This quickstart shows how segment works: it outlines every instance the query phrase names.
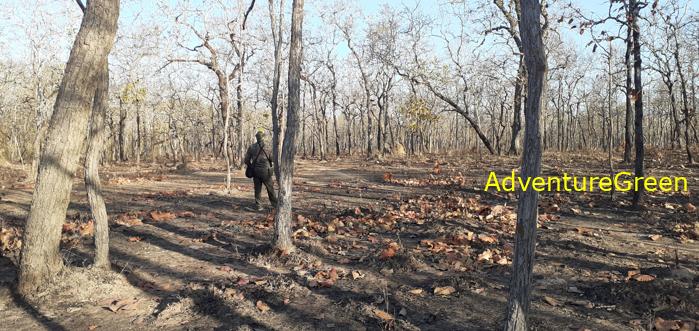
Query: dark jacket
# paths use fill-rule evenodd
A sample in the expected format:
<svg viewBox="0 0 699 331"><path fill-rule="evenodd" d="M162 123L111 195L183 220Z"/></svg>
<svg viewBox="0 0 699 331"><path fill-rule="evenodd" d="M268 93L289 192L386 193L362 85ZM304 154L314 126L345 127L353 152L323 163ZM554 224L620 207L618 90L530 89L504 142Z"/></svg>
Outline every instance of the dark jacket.
<svg viewBox="0 0 699 331"><path fill-rule="evenodd" d="M249 146L246 153L244 162L248 166L254 167L255 178L256 177L264 179L271 177L272 168L271 164L272 164L270 151L268 151L269 148L265 145L264 141L260 142L257 142Z"/></svg>

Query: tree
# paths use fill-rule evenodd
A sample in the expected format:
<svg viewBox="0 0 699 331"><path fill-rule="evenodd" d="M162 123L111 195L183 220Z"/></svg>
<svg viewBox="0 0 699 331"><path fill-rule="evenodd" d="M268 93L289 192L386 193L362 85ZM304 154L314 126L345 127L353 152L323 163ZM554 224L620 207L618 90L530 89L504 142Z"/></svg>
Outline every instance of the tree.
<svg viewBox="0 0 699 331"><path fill-rule="evenodd" d="M95 228L94 235L95 249L94 266L98 268L108 269L110 265L109 260L109 235L108 218L104 201L98 169L103 150L103 146L105 138L105 131L104 122L108 106L109 90L109 70L108 59L104 64L97 76L97 80L90 119L88 134L88 145L85 160L85 172L84 176L86 188L92 216L94 220ZM77 3L84 14L87 9L81 0L76 0Z"/></svg>
<svg viewBox="0 0 699 331"><path fill-rule="evenodd" d="M527 95L525 107L525 121L524 146L521 175L524 180L538 177L541 171L541 139L539 131L541 107L547 67L547 63L542 36L542 28L540 23L541 13L541 5L538 0L521 0L520 5L522 14L519 28L523 43L524 59L528 76L527 87ZM529 312L531 288L531 279L535 255L536 225L538 214L538 193L534 190L527 190L520 193L517 210L517 222L515 234L515 247L513 263L513 272L511 277L505 330L528 330L527 317Z"/></svg>
<svg viewBox="0 0 699 331"><path fill-rule="evenodd" d="M97 79L97 81L90 120L88 138L88 145L85 158L85 181L91 213L95 226L95 254L94 265L99 268L108 269L110 265L109 260L109 236L108 217L102 192L102 187L98 171L100 160L101 160L106 133L104 122L108 106L109 90L109 71L107 62L106 61Z"/></svg>
<svg viewBox="0 0 699 331"><path fill-rule="evenodd" d="M274 7L275 9L274 0L269 0L268 4L272 37L274 45L274 69L272 87L272 93L270 101L273 133L272 143L274 170L278 183L280 179L279 153L281 130L279 106L279 90L282 67L282 61L281 56L283 35L284 13L284 0L279 0L279 18L276 17Z"/></svg>
<svg viewBox="0 0 699 331"><path fill-rule="evenodd" d="M63 266L59 251L61 228L68 206L72 184L72 178L76 170L80 152L87 134L87 123L95 93L95 89L114 41L119 13L119 0L91 0L88 4L70 54L60 86L47 134L46 143L41 155L38 174L32 202L24 233L19 270L19 280L18 289L21 294L29 296L35 293L39 287L50 282Z"/></svg>
<svg viewBox="0 0 699 331"><path fill-rule="evenodd" d="M291 235L292 225L292 202L291 198L293 186L294 159L296 150L296 140L299 126L300 96L301 65L303 58L302 42L303 10L304 0L293 0L292 5L291 32L291 39L289 53L288 93L287 122L281 153L279 191L277 211L275 218L274 246L281 252L285 253L295 250Z"/></svg>
<svg viewBox="0 0 699 331"><path fill-rule="evenodd" d="M241 62L237 63L230 73L227 73L218 50L212 42L212 38L209 32L202 33L191 24L183 20L178 15L176 22L189 28L201 42L201 45L191 48L184 46L181 47L193 52L196 52L198 56L196 59L182 58L169 59L166 66L174 62L195 63L203 65L215 74L217 79L217 89L219 93L220 111L223 118L223 147L227 170L226 181L226 190L230 193L231 183L231 172L232 162L230 152L230 133L229 129L231 113L230 110L230 91L229 83L241 74L242 68ZM204 48L208 53L208 59L203 58L204 54L201 53ZM238 105L240 111L242 106ZM244 59L244 55L239 58ZM242 121L242 117L237 120ZM238 158L242 159L242 155Z"/></svg>
<svg viewBox="0 0 699 331"><path fill-rule="evenodd" d="M637 0L629 0L629 8L631 15L628 17L631 22L633 45L634 73L634 88L632 97L635 101L634 105L635 119L634 125L635 127L635 151L634 174L636 178L640 178L640 186L634 191L632 203L635 208L639 208L642 197L644 178L644 145L643 122L643 98L642 75L642 63L640 43L640 31L638 22L640 10L646 4L642 4Z"/></svg>
<svg viewBox="0 0 699 331"><path fill-rule="evenodd" d="M510 0L514 6L514 14L512 11L512 6L506 6L503 0L493 0L493 2L505 19L507 25L501 25L490 29L485 32L487 33L499 30L505 30L515 43L518 53L518 68L515 79L513 109L513 120L511 128L512 130L510 141L510 145L507 153L513 155L517 155L517 147L516 143L518 134L521 128L521 115L522 99L523 93L526 89L526 71L523 59L523 45L518 30L518 25L520 24L521 14L520 2L517 0Z"/></svg>

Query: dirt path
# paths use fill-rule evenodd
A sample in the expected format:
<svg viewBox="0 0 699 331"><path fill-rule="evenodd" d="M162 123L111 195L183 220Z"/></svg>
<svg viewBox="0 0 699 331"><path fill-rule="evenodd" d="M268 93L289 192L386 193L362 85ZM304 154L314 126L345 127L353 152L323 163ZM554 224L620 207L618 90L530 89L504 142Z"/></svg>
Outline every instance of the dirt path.
<svg viewBox="0 0 699 331"><path fill-rule="evenodd" d="M0 317L4 328L20 330L53 329L116 329L367 330L390 328L413 330L498 329L506 299L512 241L514 196L480 191L490 169L505 173L516 166L516 159L492 158L442 165L435 175L432 162L303 161L299 163L294 196L298 221L296 236L300 252L283 258L265 253L272 234L272 215L246 211L253 203L251 182L236 173L231 195L223 194L223 173L214 165L197 165L186 174L153 167L137 173L127 167L109 169L106 195L110 216L113 269L120 277L101 293L47 293L48 303L34 308L13 295L14 267L8 258L0 259ZM699 245L691 239L679 238L674 226L695 223L697 214L685 213L680 206L688 202L698 205L695 196L651 196L648 211L640 213L627 209L621 197L611 204L606 197L544 194L541 212L552 216L540 222L532 321L536 330L578 329L607 330L641 329L661 317L667 320L688 321L698 319L696 278L699 267ZM0 190L0 226L21 226L31 200L31 188L18 185ZM90 264L90 238L68 237L64 241L64 256L74 273ZM67 220L80 224L89 218L83 186L77 184ZM563 161L545 166L548 172L572 165ZM577 166L604 172L602 162ZM643 282L634 280L636 270L654 280ZM125 309L111 310L115 301L126 303Z"/></svg>

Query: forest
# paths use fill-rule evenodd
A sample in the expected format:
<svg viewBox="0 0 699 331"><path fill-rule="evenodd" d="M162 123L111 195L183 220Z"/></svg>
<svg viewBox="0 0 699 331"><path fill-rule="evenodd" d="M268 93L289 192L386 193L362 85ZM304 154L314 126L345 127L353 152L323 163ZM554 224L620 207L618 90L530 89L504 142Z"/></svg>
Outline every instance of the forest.
<svg viewBox="0 0 699 331"><path fill-rule="evenodd" d="M675 330L699 330L699 201L693 193L699 186L699 120L696 116L699 78L699 2L692 0L319 0L36 0L4 0L0 9L0 228L0 329L13 330Z"/></svg>

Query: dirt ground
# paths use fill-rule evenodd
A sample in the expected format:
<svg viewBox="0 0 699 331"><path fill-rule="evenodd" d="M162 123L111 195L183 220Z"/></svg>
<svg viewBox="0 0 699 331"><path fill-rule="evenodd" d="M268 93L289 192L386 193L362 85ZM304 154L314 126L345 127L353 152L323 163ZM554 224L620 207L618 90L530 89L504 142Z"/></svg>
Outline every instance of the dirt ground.
<svg viewBox="0 0 699 331"><path fill-rule="evenodd" d="M194 162L185 170L152 165L109 167L103 171L110 222L112 273L90 269L92 236L84 187L77 179L64 231L62 254L68 267L35 303L26 302L13 291L16 282L17 240L31 201L32 187L21 182L25 173L15 168L2 168L0 196L0 249L0 330L123 330L127 329L200 330L491 330L500 328L506 304L515 219L516 197L512 194L483 191L489 170L503 175L518 167L516 158L471 155L463 158L434 157L421 159L372 161L356 160L299 160L294 189L295 236L298 252L277 257L267 249L273 235L273 214L246 210L253 205L252 182L236 171L230 196L225 194L222 162ZM699 168L682 166L671 156L650 158L648 175L687 176L691 193L649 194L643 211L631 210L627 193L618 193L612 202L608 193L544 193L541 198L531 322L535 330L693 330L699 317L699 214L696 210ZM544 174L606 174L604 158L588 154L544 155Z"/></svg>

